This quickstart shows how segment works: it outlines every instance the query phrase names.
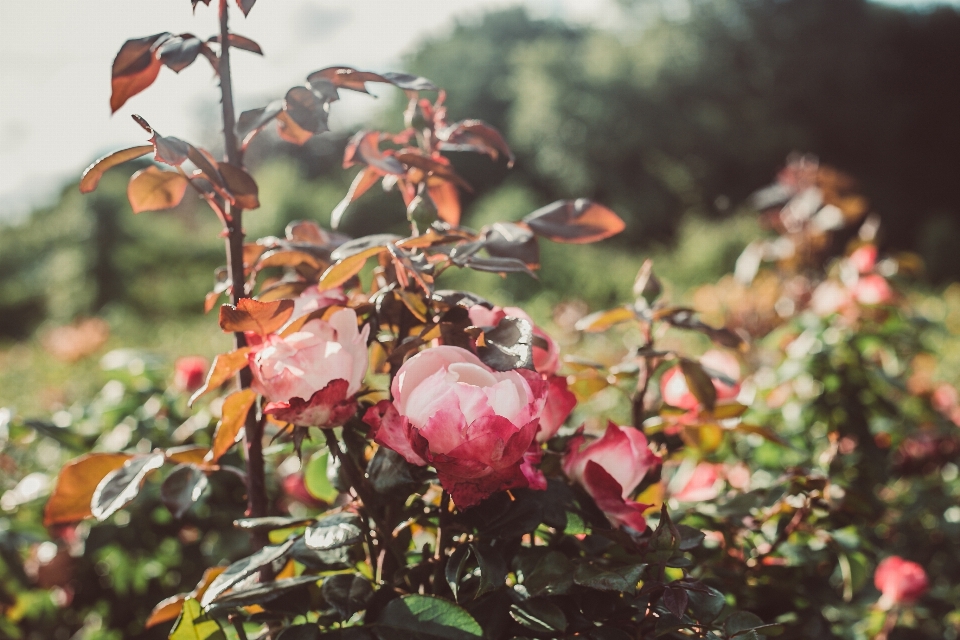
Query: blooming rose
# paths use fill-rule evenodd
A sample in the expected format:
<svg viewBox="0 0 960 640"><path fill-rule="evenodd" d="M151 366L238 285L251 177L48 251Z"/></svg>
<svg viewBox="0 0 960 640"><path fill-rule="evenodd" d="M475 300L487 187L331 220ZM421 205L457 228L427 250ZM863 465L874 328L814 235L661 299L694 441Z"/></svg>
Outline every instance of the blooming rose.
<svg viewBox="0 0 960 640"><path fill-rule="evenodd" d="M855 267L860 274L866 274L872 272L876 263L878 252L877 247L871 244L867 244L859 247L851 253L848 259L851 264Z"/></svg>
<svg viewBox="0 0 960 640"><path fill-rule="evenodd" d="M294 299L294 310L287 324L289 324L298 319L313 312L321 310L334 305L346 305L347 301L346 296L341 288L334 288L321 291L315 284L304 290L298 297Z"/></svg>
<svg viewBox="0 0 960 640"><path fill-rule="evenodd" d="M877 305L889 303L893 297L893 293L885 278L876 274L873 274L860 277L852 288L851 293L854 299L861 304L868 305Z"/></svg>
<svg viewBox="0 0 960 640"><path fill-rule="evenodd" d="M175 367L174 387L184 392L191 393L201 387L204 383L209 363L207 359L201 356L188 356L177 359Z"/></svg>
<svg viewBox="0 0 960 640"><path fill-rule="evenodd" d="M248 354L248 362L254 377L253 388L268 400L263 412L297 425L327 427L339 425L353 412L354 404L351 399L360 388L368 366L367 338L369 333L369 325L358 331L356 313L351 309L343 309L333 314L328 321L316 319L307 322L300 330L286 336L269 335Z"/></svg>
<svg viewBox="0 0 960 640"><path fill-rule="evenodd" d="M549 385L539 374L525 370L498 372L490 369L471 352L455 346L437 346L415 355L400 368L391 385L392 401L386 400L369 409L364 418L371 427L375 441L399 453L411 464L435 466L441 484L461 509L474 505L493 493L511 488L543 486L542 477L532 466L540 452L528 453L535 436Z"/></svg>
<svg viewBox="0 0 960 640"><path fill-rule="evenodd" d="M532 323L534 335L544 341L546 348L535 344L533 348L533 358L534 368L550 383L545 407L541 417L540 428L536 436L537 442L544 442L553 437L566 420L576 404L576 398L569 390L565 377L555 375L560 365L558 345L550 336L534 323L527 313L516 307L495 307L489 309L481 305L475 305L468 310L471 321L474 325L484 327L496 327L502 319L508 316L520 318Z"/></svg>
<svg viewBox="0 0 960 640"><path fill-rule="evenodd" d="M891 556L880 562L875 572L874 581L876 588L881 591L882 596L880 602L886 609L894 605L904 603L912 603L921 597L928 589L928 580L925 571L919 564L905 560L898 556Z"/></svg>
<svg viewBox="0 0 960 640"><path fill-rule="evenodd" d="M642 432L633 428L621 428L610 421L603 436L588 443L581 433L570 440L563 462L563 470L569 478L582 485L614 526L627 526L639 532L645 531L646 523L642 514L650 505L635 502L630 499L631 495L650 470L660 464L661 459L650 450L646 439Z"/></svg>
<svg viewBox="0 0 960 640"><path fill-rule="evenodd" d="M662 399L669 405L682 409L693 411L699 409L699 402L689 388L680 366L675 366L663 374L660 382ZM706 369L708 374L714 372L735 381L739 379L740 373L740 367L735 357L725 352L716 350L709 350L703 355L700 360L702 366ZM730 400L736 398L740 390L740 385L736 382L732 384L718 377L711 376L713 384L717 394L717 400Z"/></svg>

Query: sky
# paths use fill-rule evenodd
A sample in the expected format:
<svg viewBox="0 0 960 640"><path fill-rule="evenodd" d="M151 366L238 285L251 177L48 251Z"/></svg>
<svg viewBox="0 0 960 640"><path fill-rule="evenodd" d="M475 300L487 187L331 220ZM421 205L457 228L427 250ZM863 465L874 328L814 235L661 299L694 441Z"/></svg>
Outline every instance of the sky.
<svg viewBox="0 0 960 640"><path fill-rule="evenodd" d="M217 32L215 5L199 5L194 15L187 0L31 0L27 2L0 0L0 220L14 220L57 197L60 186L78 175L97 156L123 147L143 144L144 132L128 117L135 112L143 116L161 133L199 142L210 138L220 123L210 120L219 93L208 64L202 58L178 75L164 67L153 86L131 99L112 117L109 110L110 69L114 55L126 39L167 31L174 33L190 32L204 38ZM327 66L340 65L376 71L401 70L402 56L424 38L451 30L457 19L468 19L492 8L523 4L535 15L557 17L580 22L599 20L605 0L261 0L246 20L235 10L231 30L260 42L266 57L239 52L233 57L237 112L262 105L303 81L308 73ZM364 96L352 96L335 107L330 124L335 129L364 118L377 103ZM924 5L920 0L889 0L889 4Z"/></svg>

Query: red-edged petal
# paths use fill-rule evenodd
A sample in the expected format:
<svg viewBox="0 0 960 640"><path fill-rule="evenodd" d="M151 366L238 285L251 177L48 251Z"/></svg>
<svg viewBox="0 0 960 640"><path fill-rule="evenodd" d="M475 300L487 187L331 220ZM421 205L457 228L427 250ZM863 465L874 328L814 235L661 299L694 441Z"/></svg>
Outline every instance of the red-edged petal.
<svg viewBox="0 0 960 640"><path fill-rule="evenodd" d="M594 461L589 461L586 466L584 474L584 486L597 505L605 514L613 526L626 526L642 533L646 528L646 522L642 513L652 505L625 501L622 497L622 487L606 470Z"/></svg>
<svg viewBox="0 0 960 640"><path fill-rule="evenodd" d="M369 436L379 444L387 447L397 452L409 462L419 466L426 466L427 462L421 454L425 454L425 447L426 443L411 425L407 419L400 416L392 402L388 400L384 400L366 410L363 420L371 427Z"/></svg>
<svg viewBox="0 0 960 640"><path fill-rule="evenodd" d="M264 408L264 414L274 415L277 419L300 426L312 426L326 428L342 425L352 414L356 408L356 403L347 399L348 380L338 379L330 382L322 389L314 393L309 400L295 397L288 401L268 403Z"/></svg>
<svg viewBox="0 0 960 640"><path fill-rule="evenodd" d="M540 429L536 436L537 442L544 442L553 437L569 416L573 409L577 404L575 395L570 391L565 376L550 376L548 380L549 386L546 401L540 418Z"/></svg>
<svg viewBox="0 0 960 640"><path fill-rule="evenodd" d="M528 486L528 482L519 465L515 465L477 478L465 478L449 475L438 469L438 477L442 486L448 491L457 507L463 509L476 505L489 496L498 492L516 488L523 488Z"/></svg>

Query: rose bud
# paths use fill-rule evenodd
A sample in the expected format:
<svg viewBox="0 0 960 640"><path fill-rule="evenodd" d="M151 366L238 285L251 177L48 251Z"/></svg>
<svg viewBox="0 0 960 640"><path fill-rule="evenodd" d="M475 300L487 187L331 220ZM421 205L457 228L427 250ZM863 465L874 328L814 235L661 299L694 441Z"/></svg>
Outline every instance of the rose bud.
<svg viewBox="0 0 960 640"><path fill-rule="evenodd" d="M856 268L858 273L865 274L872 272L876 263L878 252L877 247L871 244L867 244L859 247L852 252L848 259L851 265Z"/></svg>
<svg viewBox="0 0 960 640"><path fill-rule="evenodd" d="M489 309L481 305L474 305L469 311L471 321L475 326L488 327L497 326L501 320L508 316L520 318L529 321L534 328L534 335L543 340L546 346L534 345L533 350L534 367L549 384L548 395L541 419L540 427L536 437L538 442L544 442L553 437L566 420L576 404L576 399L573 393L569 391L565 377L555 375L560 365L559 348L555 341L545 332L535 324L526 312L516 307L495 307Z"/></svg>
<svg viewBox="0 0 960 640"><path fill-rule="evenodd" d="M524 370L496 372L469 351L455 346L437 346L411 357L398 371L391 386L392 401L386 399L368 410L364 419L372 428L371 435L378 443L399 453L410 463L422 466L432 465L437 471L440 482L460 508L468 507L501 490L532 486L521 467L536 433L546 397L548 384L535 372ZM536 477L533 484L541 484Z"/></svg>
<svg viewBox="0 0 960 640"><path fill-rule="evenodd" d="M343 309L333 314L328 321L317 319L309 321L299 330L285 337L269 335L248 354L248 360L254 379L252 387L269 401L263 412L274 416L278 419L300 426L330 427L340 425L351 415L355 408L353 396L359 391L368 366L367 338L369 333L369 325L358 331L356 313L351 309Z"/></svg>
<svg viewBox="0 0 960 640"><path fill-rule="evenodd" d="M660 464L661 459L648 448L647 440L641 431L628 427L622 428L610 421L602 437L589 442L581 433L570 440L563 462L563 470L569 478L583 486L613 526L625 526L640 532L645 531L646 523L642 513L651 506L631 501L631 496L646 475Z"/></svg>
<svg viewBox="0 0 960 640"><path fill-rule="evenodd" d="M190 393L200 388L204 383L209 365L208 360L201 356L187 356L177 359L175 366L174 386L179 390L183 392Z"/></svg>
<svg viewBox="0 0 960 640"><path fill-rule="evenodd" d="M716 350L709 350L701 357L700 362L708 374L718 374L711 377L717 396L718 401L735 399L739 393L740 387L738 382L731 384L720 376L736 381L740 375L740 367L735 357L725 352ZM676 366L664 373L660 380L662 398L666 404L682 409L693 411L699 409L699 402L689 388L680 366Z"/></svg>
<svg viewBox="0 0 960 640"><path fill-rule="evenodd" d="M888 609L895 605L912 603L921 597L928 589L928 578L923 568L917 563L905 560L898 556L890 556L879 563L875 572L874 581L876 587L882 594L880 601L881 606Z"/></svg>

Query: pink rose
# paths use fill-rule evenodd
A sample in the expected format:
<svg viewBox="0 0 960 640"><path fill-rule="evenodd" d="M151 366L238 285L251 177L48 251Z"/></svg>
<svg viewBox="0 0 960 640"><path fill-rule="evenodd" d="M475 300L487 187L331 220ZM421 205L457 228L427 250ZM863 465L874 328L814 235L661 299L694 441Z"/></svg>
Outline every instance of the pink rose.
<svg viewBox="0 0 960 640"><path fill-rule="evenodd" d="M695 467L683 486L673 497L682 502L700 502L712 500L718 496L719 492L720 466L702 461Z"/></svg>
<svg viewBox="0 0 960 640"><path fill-rule="evenodd" d="M589 442L581 433L570 440L563 462L563 470L569 478L583 486L613 526L627 526L639 532L645 531L646 523L642 513L651 506L635 502L629 498L647 474L660 463L661 459L650 450L646 439L642 432L630 427L622 428L610 421L602 437Z"/></svg>
<svg viewBox="0 0 960 640"><path fill-rule="evenodd" d="M671 406L690 411L696 411L699 407L699 402L690 390L680 366L676 366L664 373L660 381L661 395L665 403ZM739 379L740 373L740 367L736 358L726 352L715 350L709 350L701 357L700 362L708 374L715 373L735 381ZM740 386L738 382L731 384L717 376L711 375L718 401L723 400L732 400L739 394Z"/></svg>
<svg viewBox="0 0 960 640"><path fill-rule="evenodd" d="M175 367L174 387L184 392L191 393L197 390L204 384L209 363L207 359L201 356L188 356L177 359Z"/></svg>
<svg viewBox="0 0 960 640"><path fill-rule="evenodd" d="M313 285L304 290L298 297L294 299L294 310L287 324L313 312L322 310L334 305L338 305L343 306L347 304L347 300L346 296L341 288L333 288L328 290L320 291L316 285Z"/></svg>
<svg viewBox="0 0 960 640"><path fill-rule="evenodd" d="M871 275L861 276L851 290L851 294L860 304L867 305L877 305L889 303L893 297L893 293L887 281L880 275L873 274Z"/></svg>
<svg viewBox="0 0 960 640"><path fill-rule="evenodd" d="M877 247L871 244L867 244L859 247L852 252L847 260L855 267L860 274L866 274L872 272L876 263L878 252Z"/></svg>
<svg viewBox="0 0 960 640"><path fill-rule="evenodd" d="M498 372L486 366L471 352L455 346L437 346L415 355L400 368L391 385L392 401L386 399L368 410L364 419L372 428L371 434L378 443L399 453L410 463L422 466L431 465L436 468L440 482L460 508L465 508L476 504L493 493L507 489L542 485L540 472L532 468L531 458L524 459L534 440L547 394L548 384L536 373L525 370Z"/></svg>
<svg viewBox="0 0 960 640"><path fill-rule="evenodd" d="M248 360L254 379L253 388L269 401L263 411L295 425L327 427L340 425L353 412L354 404L351 398L359 391L368 366L367 338L369 333L369 325L358 331L356 312L351 309L343 309L333 314L328 321L317 319L307 322L300 330L285 337L270 334L248 354Z"/></svg>
<svg viewBox="0 0 960 640"><path fill-rule="evenodd" d="M471 321L475 326L486 327L495 327L506 316L516 317L526 320L534 326L534 335L542 339L546 345L546 349L539 346L533 346L533 355L534 367L549 384L548 394L536 439L542 443L553 437L566 420L576 404L576 398L569 390L565 378L555 375L560 365L558 345L551 337L533 322L529 315L520 308L495 306L492 310L480 305L474 305L469 311Z"/></svg>
<svg viewBox="0 0 960 640"><path fill-rule="evenodd" d="M880 602L886 609L894 605L904 603L912 603L921 597L928 589L928 579L924 570L919 564L905 560L898 556L891 556L880 562L875 573L874 580L876 588L881 591L882 596Z"/></svg>

